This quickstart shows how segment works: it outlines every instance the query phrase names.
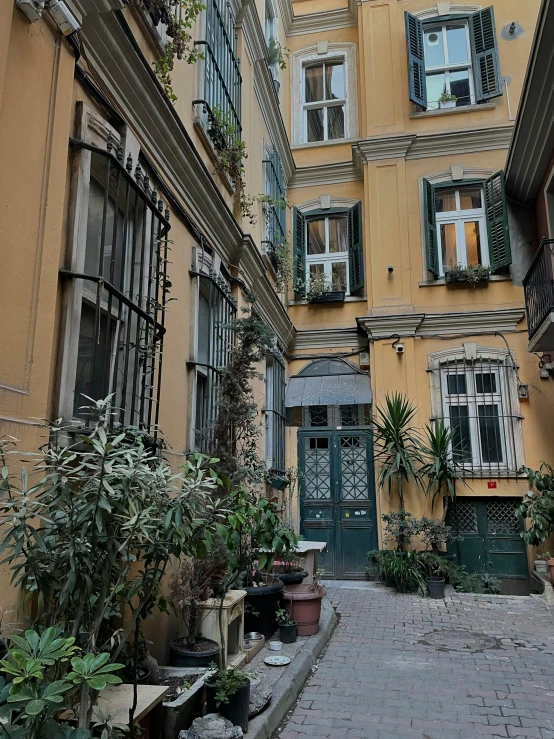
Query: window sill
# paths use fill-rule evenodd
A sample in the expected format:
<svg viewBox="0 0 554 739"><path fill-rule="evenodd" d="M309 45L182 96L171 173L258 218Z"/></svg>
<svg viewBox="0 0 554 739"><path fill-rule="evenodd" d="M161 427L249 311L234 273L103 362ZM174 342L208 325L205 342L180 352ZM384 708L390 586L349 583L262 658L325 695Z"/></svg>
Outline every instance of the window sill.
<svg viewBox="0 0 554 739"><path fill-rule="evenodd" d="M359 139L350 137L352 138L335 139L326 141L306 142L302 143L298 143L291 145L291 150L307 149L324 146L329 146L345 144L350 144L357 143Z"/></svg>
<svg viewBox="0 0 554 739"><path fill-rule="evenodd" d="M484 110L492 110L496 108L496 103L492 102L490 103L476 104L447 109L440 109L428 111L423 111L410 114L410 119L414 119L448 115L454 115L460 113L469 113Z"/></svg>
<svg viewBox="0 0 554 739"><path fill-rule="evenodd" d="M366 302L368 297L362 296L346 296L341 303L315 303L305 300L301 300L289 301L288 304L290 306L299 305L303 305L307 306L312 305L344 305L345 303Z"/></svg>
<svg viewBox="0 0 554 739"><path fill-rule="evenodd" d="M432 280L425 281L421 281L418 283L418 287L430 287L445 286L446 282L444 278ZM489 283L494 282L503 282L512 281L512 277L505 275L491 275L488 281ZM470 289L474 289L472 285L468 283L458 283L457 286L462 288L466 287Z"/></svg>

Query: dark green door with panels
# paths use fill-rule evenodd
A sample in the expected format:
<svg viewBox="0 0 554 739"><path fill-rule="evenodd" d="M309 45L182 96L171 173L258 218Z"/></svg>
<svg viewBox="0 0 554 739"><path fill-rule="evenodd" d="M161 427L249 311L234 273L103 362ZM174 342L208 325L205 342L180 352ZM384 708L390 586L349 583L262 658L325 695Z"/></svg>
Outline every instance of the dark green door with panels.
<svg viewBox="0 0 554 739"><path fill-rule="evenodd" d="M459 533L460 541L450 543L448 547L449 551L456 553L461 564L465 566L470 573L482 574L489 573L499 577L520 580L528 580L528 567L526 547L521 535L522 523L514 514L520 503L519 499L498 497L483 498L459 497L449 505L447 524Z"/></svg>
<svg viewBox="0 0 554 739"><path fill-rule="evenodd" d="M353 429L349 431L298 432L301 500L301 532L307 540L327 542L327 552L318 556L318 565L325 569L325 577L339 579L356 579L364 576L367 551L377 547L373 454L371 436L367 431Z"/></svg>

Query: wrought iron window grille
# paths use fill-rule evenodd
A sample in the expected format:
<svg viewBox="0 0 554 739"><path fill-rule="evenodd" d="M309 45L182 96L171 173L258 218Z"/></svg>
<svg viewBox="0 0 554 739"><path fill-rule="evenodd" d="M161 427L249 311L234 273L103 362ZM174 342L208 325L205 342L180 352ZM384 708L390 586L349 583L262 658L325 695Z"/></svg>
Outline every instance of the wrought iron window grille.
<svg viewBox="0 0 554 739"><path fill-rule="evenodd" d="M281 474L285 473L285 434L286 420L285 397L285 364L282 357L278 351L268 352L266 360L266 407L263 409L266 415L266 463L270 471Z"/></svg>
<svg viewBox="0 0 554 739"><path fill-rule="evenodd" d="M522 473L520 461L522 453L519 426L521 419L517 394L517 370L510 358L502 361L479 358L475 360L457 359L441 362L439 366L430 370L432 381L439 392L442 411L440 416L446 426L452 429L454 433L451 452L452 458L464 476L482 478L508 476L517 476Z"/></svg>
<svg viewBox="0 0 554 739"><path fill-rule="evenodd" d="M81 317L75 393L74 415L82 419L80 408L88 403L83 395L98 399L112 395L112 422L158 432L166 306L169 283L167 276L169 212L139 163L135 167L131 155L124 161L123 148L109 135L105 150L77 139L70 139L71 147L91 152L91 164L84 272L60 269L60 278L82 281Z"/></svg>
<svg viewBox="0 0 554 739"><path fill-rule="evenodd" d="M264 202L265 232L265 238L262 243L274 269L278 271L278 257L276 251L279 246L285 244L287 239L286 226L286 209L284 175L280 158L277 150L274 146L268 157L262 161L264 169L265 189L265 195L268 196L268 201Z"/></svg>

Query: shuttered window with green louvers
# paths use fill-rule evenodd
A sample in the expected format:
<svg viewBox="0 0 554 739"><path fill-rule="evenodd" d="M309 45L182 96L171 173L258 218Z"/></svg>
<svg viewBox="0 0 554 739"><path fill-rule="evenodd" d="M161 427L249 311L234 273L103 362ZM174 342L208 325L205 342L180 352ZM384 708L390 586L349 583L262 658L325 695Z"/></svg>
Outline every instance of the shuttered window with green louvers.
<svg viewBox="0 0 554 739"><path fill-rule="evenodd" d="M440 16L424 20L406 12L405 19L409 93L409 99L420 108L431 110L482 103L502 95L502 86L493 7L488 7L472 14Z"/></svg>
<svg viewBox="0 0 554 739"><path fill-rule="evenodd" d="M480 264L489 268L491 272L507 267L512 260L503 170L484 180L465 180L461 182L433 183L423 179L423 217L424 221L427 268L435 277L441 277L448 268Z"/></svg>
<svg viewBox="0 0 554 739"><path fill-rule="evenodd" d="M311 274L329 270L331 282L338 279L337 275L348 275L342 286L348 294L359 294L363 292L364 280L363 230L361 201L350 208L335 207L302 212L298 208L293 208L293 260L294 282L296 297L300 298Z"/></svg>

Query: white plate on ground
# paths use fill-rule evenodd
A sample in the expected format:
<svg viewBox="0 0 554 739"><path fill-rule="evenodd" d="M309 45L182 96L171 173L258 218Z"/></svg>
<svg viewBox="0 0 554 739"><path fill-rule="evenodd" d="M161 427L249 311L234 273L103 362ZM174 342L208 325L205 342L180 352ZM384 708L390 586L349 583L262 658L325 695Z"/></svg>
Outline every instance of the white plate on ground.
<svg viewBox="0 0 554 739"><path fill-rule="evenodd" d="M272 666L284 666L288 665L291 661L289 657L283 656L269 656L264 659L265 663Z"/></svg>

